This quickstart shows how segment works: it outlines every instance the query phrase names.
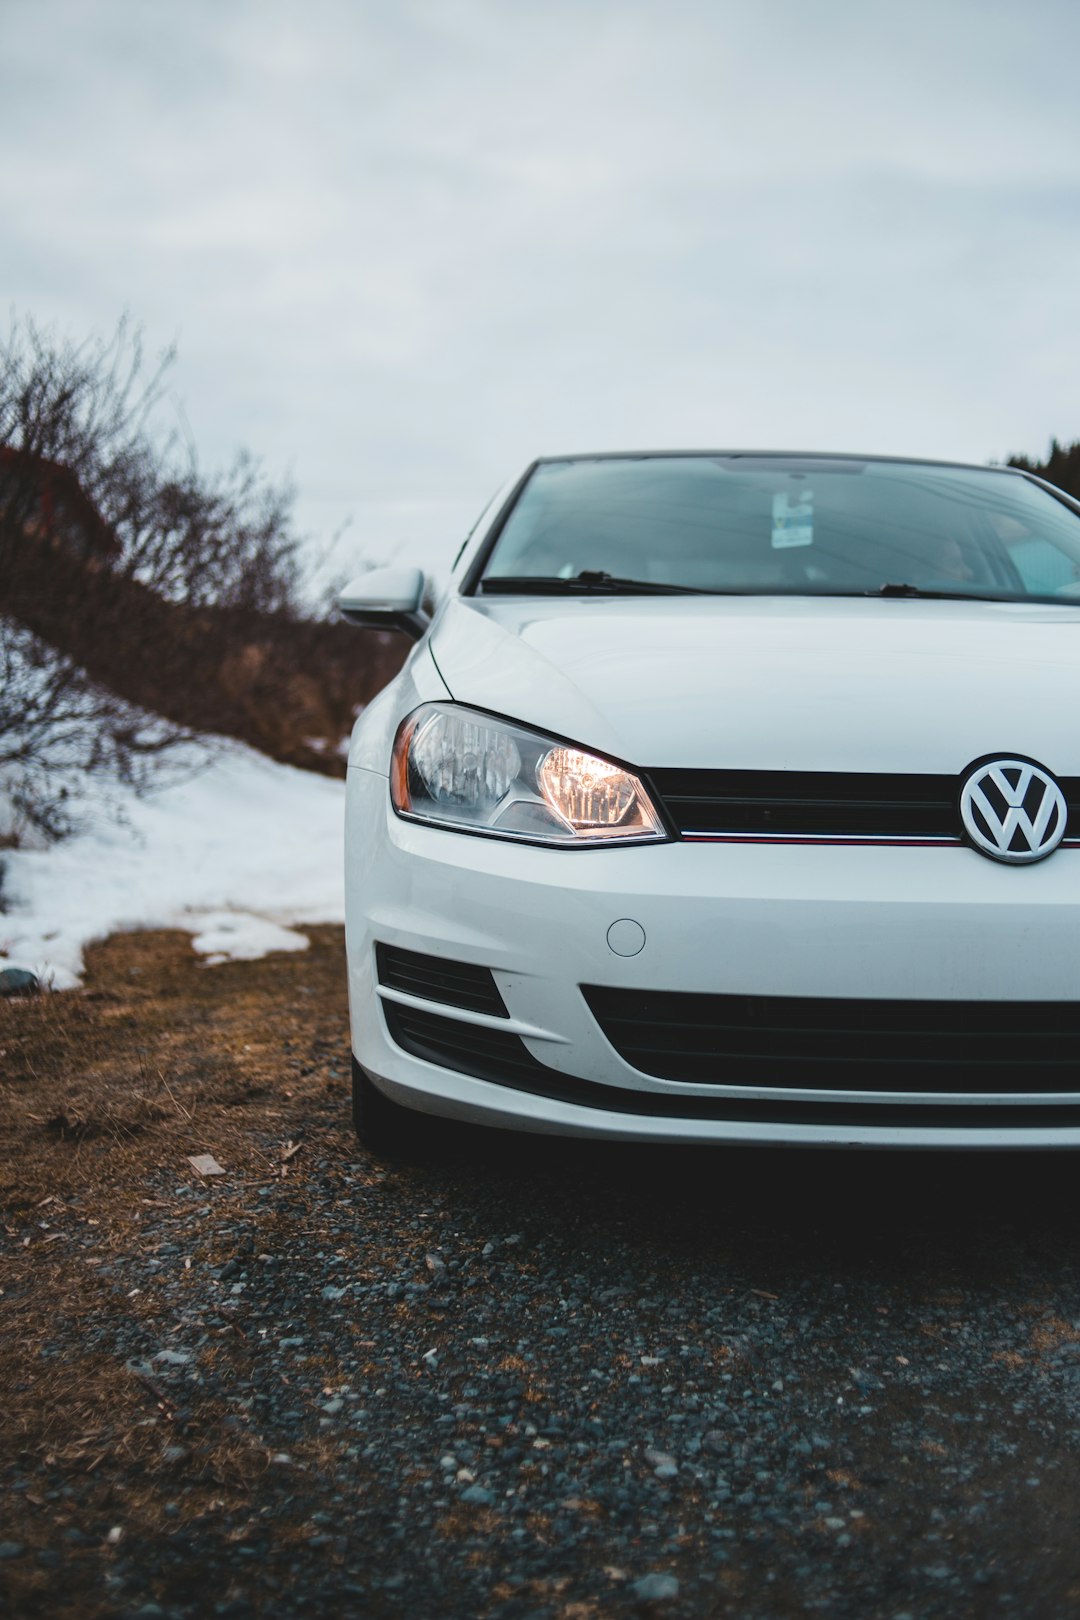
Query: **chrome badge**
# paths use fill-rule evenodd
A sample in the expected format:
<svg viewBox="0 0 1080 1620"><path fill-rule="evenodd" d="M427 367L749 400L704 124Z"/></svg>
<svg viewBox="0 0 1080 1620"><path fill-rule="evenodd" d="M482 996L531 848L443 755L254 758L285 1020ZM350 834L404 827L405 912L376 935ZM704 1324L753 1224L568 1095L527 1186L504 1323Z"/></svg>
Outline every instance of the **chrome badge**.
<svg viewBox="0 0 1080 1620"><path fill-rule="evenodd" d="M1015 864L1039 861L1054 852L1067 830L1068 806L1059 785L1047 771L1029 761L1003 758L978 765L968 773L961 790L959 806L964 831L978 850L992 859Z"/></svg>

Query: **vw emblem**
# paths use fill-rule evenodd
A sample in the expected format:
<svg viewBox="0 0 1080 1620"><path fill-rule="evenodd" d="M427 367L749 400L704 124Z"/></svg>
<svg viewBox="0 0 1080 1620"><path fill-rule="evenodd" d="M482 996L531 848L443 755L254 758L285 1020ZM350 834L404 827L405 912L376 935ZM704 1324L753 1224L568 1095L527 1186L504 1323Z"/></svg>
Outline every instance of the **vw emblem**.
<svg viewBox="0 0 1080 1620"><path fill-rule="evenodd" d="M1065 833L1069 809L1059 785L1049 773L1030 761L1002 758L978 765L969 772L962 785L959 808L964 830L977 849L991 858L1008 863L1029 863L1045 858L1057 848Z"/></svg>

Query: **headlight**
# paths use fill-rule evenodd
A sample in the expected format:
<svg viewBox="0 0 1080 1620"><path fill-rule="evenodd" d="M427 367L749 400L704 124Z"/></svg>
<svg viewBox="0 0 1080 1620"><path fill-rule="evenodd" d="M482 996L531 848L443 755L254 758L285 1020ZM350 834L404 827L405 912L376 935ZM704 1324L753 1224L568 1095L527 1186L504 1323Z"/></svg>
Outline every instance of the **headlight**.
<svg viewBox="0 0 1080 1620"><path fill-rule="evenodd" d="M502 837L565 845L665 838L664 828L638 778L615 763L517 726L455 704L425 704L402 721L395 740L391 777L391 799L398 814L442 826Z"/></svg>

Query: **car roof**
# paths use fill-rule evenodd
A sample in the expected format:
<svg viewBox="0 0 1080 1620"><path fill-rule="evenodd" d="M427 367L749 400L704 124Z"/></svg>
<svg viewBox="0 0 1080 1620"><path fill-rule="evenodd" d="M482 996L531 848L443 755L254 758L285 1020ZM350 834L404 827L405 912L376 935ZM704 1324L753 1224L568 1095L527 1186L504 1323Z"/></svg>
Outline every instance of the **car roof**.
<svg viewBox="0 0 1080 1620"><path fill-rule="evenodd" d="M837 461L905 464L914 466L947 467L984 472L996 472L1025 476L1025 469L1006 465L981 463L907 455L799 450L757 449L742 448L686 449L647 449L577 452L561 455L543 455L536 458L534 465L609 460L678 459L688 458L737 460L742 459L790 461Z"/></svg>

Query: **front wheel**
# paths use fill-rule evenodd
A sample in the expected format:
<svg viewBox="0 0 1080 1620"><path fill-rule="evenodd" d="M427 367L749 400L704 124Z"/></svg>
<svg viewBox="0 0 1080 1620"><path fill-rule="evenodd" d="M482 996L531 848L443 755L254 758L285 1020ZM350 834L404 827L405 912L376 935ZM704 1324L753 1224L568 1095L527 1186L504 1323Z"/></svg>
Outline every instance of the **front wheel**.
<svg viewBox="0 0 1080 1620"><path fill-rule="evenodd" d="M352 1060L352 1116L354 1129L362 1145L379 1157L410 1158L422 1153L426 1132L426 1120L424 1116L393 1101L380 1091L358 1063L354 1056Z"/></svg>

